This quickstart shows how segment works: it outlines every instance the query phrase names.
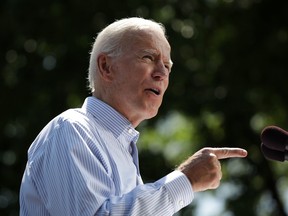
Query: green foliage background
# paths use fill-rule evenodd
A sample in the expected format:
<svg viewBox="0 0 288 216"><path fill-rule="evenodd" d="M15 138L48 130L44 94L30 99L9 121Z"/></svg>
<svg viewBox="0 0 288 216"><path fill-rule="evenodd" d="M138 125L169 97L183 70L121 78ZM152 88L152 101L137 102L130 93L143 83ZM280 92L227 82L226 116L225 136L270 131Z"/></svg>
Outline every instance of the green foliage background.
<svg viewBox="0 0 288 216"><path fill-rule="evenodd" d="M259 134L266 125L277 125L288 130L288 92L287 88L288 72L288 0L125 0L121 1L75 0L25 0L1 0L0 5L0 85L1 107L0 136L0 215L18 215L18 196L20 184L27 157L26 153L29 146L41 129L55 116L66 109L79 106L88 94L86 79L91 45L95 36L103 27L117 19L132 16L140 16L162 22L166 27L172 49L173 70L169 88L158 116L152 120L143 123L138 129L142 134L139 142L140 154L140 162L143 178L147 181L153 181L169 172L179 163L194 152L205 146L234 146L246 148L250 154L245 160L229 159L222 162L224 176L222 185L217 190L196 194L196 201L181 211L178 215L197 215L197 205L204 201L209 209L210 203L201 198L201 194L210 194L224 203L224 208L219 215L232 216L275 216L288 215L288 183L287 178L288 164L268 161L261 155Z"/></svg>

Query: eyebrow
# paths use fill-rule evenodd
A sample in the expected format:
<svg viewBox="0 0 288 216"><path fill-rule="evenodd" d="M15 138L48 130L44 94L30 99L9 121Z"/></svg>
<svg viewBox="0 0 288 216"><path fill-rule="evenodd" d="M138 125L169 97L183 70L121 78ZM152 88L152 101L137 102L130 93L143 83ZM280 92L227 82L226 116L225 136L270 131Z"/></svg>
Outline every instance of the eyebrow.
<svg viewBox="0 0 288 216"><path fill-rule="evenodd" d="M157 50L153 49L144 49L139 51L142 52L146 53L156 56L160 55L159 54L159 52ZM170 69L172 68L173 64L172 60L171 59L170 57L168 62L165 63L169 63Z"/></svg>

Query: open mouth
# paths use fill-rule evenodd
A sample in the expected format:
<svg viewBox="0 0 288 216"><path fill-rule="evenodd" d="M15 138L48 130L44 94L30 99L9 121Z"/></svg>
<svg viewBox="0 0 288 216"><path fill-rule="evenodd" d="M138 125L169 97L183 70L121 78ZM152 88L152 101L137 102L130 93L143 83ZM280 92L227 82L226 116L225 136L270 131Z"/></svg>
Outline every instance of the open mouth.
<svg viewBox="0 0 288 216"><path fill-rule="evenodd" d="M145 90L150 91L157 95L160 95L160 90L155 88L150 88Z"/></svg>

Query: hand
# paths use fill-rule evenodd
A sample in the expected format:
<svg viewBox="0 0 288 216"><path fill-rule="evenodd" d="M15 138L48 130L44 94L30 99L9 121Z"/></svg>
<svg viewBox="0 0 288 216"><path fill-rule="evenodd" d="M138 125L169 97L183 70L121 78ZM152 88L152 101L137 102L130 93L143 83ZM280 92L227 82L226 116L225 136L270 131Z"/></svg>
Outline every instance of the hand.
<svg viewBox="0 0 288 216"><path fill-rule="evenodd" d="M215 189L220 185L220 181L222 177L221 166L219 160L221 159L237 157L247 157L247 151L243 149L239 148L203 148L190 157L176 169L183 172L187 176L191 183L193 188L194 192L207 190L208 189Z"/></svg>

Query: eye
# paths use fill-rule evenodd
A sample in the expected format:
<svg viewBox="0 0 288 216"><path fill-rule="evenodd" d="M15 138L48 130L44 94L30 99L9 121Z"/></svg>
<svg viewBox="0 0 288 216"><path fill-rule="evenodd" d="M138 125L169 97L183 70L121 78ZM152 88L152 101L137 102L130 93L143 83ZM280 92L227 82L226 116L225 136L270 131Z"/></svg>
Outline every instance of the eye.
<svg viewBox="0 0 288 216"><path fill-rule="evenodd" d="M154 61L154 57L151 55L147 55L143 56L143 59L147 59L151 61Z"/></svg>
<svg viewBox="0 0 288 216"><path fill-rule="evenodd" d="M166 64L164 65L167 70L170 71L170 65L168 64Z"/></svg>
<svg viewBox="0 0 288 216"><path fill-rule="evenodd" d="M165 63L164 66L167 70L169 74L171 71L171 64L169 63Z"/></svg>

